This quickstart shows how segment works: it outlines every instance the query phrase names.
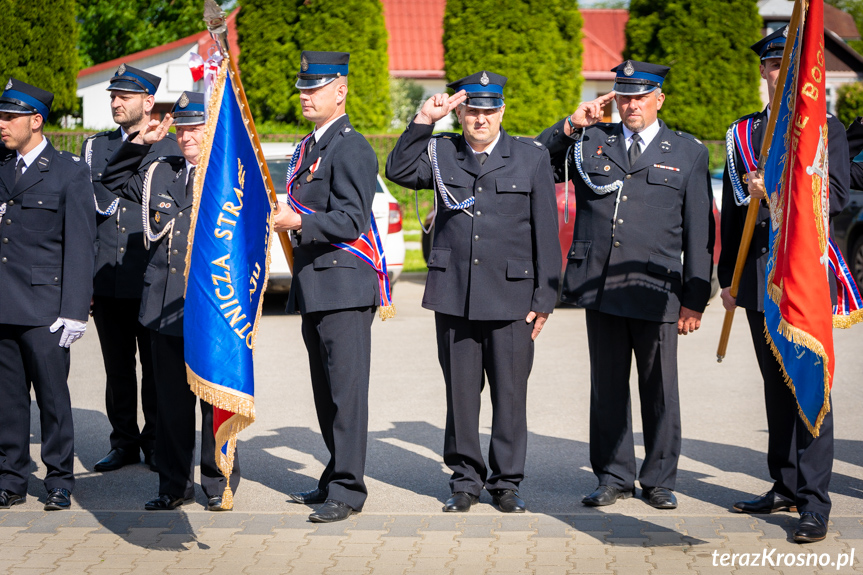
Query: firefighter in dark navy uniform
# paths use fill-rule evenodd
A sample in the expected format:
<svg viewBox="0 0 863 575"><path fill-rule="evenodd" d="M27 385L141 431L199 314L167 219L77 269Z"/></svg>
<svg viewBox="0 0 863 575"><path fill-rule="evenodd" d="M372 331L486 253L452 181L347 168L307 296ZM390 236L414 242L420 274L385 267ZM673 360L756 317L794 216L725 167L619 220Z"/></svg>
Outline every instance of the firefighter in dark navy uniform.
<svg viewBox="0 0 863 575"><path fill-rule="evenodd" d="M534 357L534 342L556 303L558 279L561 267L553 176L546 148L532 139L509 136L500 126L505 112L503 89L507 78L484 70L449 84L455 95L438 94L430 98L400 137L387 162L387 178L405 187L435 189L437 206L433 243L428 262L429 271L422 306L435 312L438 354L446 385L447 413L443 462L453 471L449 484L452 494L442 509L447 512L467 512L485 488L502 512L525 512L525 503L518 492L524 473L527 444L527 384ZM484 464L479 435L480 396L486 376L489 382L493 415L488 467ZM464 133L433 135L434 124L455 109Z"/></svg>
<svg viewBox="0 0 863 575"><path fill-rule="evenodd" d="M800 543L825 539L831 504L828 492L833 460L833 411L827 412L821 424L819 437L814 439L798 414L796 399L786 383L781 368L765 338L764 296L766 267L769 256L770 211L765 199L763 179L755 170L769 119L769 110L765 110L743 117L732 125L728 134L733 153L726 165L723 181L723 204L721 225L722 249L717 270L723 304L728 311L740 306L745 310L763 382L768 429L767 467L774 484L768 492L754 499L734 503L734 510L747 513L800 512L801 518L793 538ZM829 195L830 217L839 214L849 201L849 150L844 127L838 119L828 114ZM761 60L760 74L767 82L771 102L778 80L786 37L783 27L751 46ZM760 203L757 221L741 277L736 299L731 297L730 290L750 196ZM835 299L836 287L832 274L828 274L831 281L831 294Z"/></svg>
<svg viewBox="0 0 863 575"><path fill-rule="evenodd" d="M172 510L194 498L193 461L195 442L195 407L197 400L187 381L184 353L183 316L187 243L193 199L194 171L199 159L205 124L205 103L203 93L184 92L162 122L154 120L120 146L103 173L102 182L107 188L143 206L148 219L142 231L149 250L149 260L144 279L139 320L149 331L156 387L157 417L155 444L159 482L158 497L145 503L146 510ZM202 418L200 463L202 488L207 498L207 510L221 512L225 481L216 464L212 405L200 400ZM152 147L165 138L173 120L176 125L178 146L183 155L162 156L142 169ZM240 480L239 460L236 456L229 486L235 494Z"/></svg>
<svg viewBox="0 0 863 575"><path fill-rule="evenodd" d="M670 510L677 506L674 490L681 444L677 367L677 337L697 330L710 293L714 231L706 146L688 134L670 129L656 116L666 97L660 90L669 67L629 60L617 66L614 92L579 105L575 113L544 131L539 138L549 148L558 179L563 181L567 168L574 184L576 203L573 242L567 257L561 300L584 306L591 364L590 459L600 487L582 500L588 506L608 505L635 493L636 467L629 395L630 366L635 353L646 455L638 475L643 498L653 507ZM615 97L622 123L600 123L603 106Z"/></svg>
<svg viewBox="0 0 863 575"><path fill-rule="evenodd" d="M297 81L304 118L315 123L315 130L304 148L290 192L310 213L300 214L284 203L275 217L275 231L293 230L295 258L288 313L302 313L302 334L308 354L317 416L330 458L314 490L289 494L293 501L307 504L324 503L308 517L313 522L331 522L343 520L363 508L368 493L364 478L368 428L368 398L371 348L371 325L380 297L380 287L375 270L354 255L333 245L356 240L370 229L378 166L375 153L363 136L353 128L345 111L348 89L349 53L303 51Z"/></svg>
<svg viewBox="0 0 863 575"><path fill-rule="evenodd" d="M119 126L116 130L103 132L87 139L82 146L81 156L89 166L97 201L97 252L92 313L99 338L106 374L106 413L111 424L110 452L93 466L96 471L111 471L140 461L140 452L144 453L144 462L154 470L156 410L155 388L148 330L137 321L148 256L144 243L140 206L124 198L118 198L102 186L101 177L110 158L131 133L139 132L150 120L160 78L122 63L108 86L113 119ZM160 156L176 155L176 138L170 133L165 139L154 145L142 165L146 165ZM141 402L145 425L139 430L137 418L137 397L136 350L140 355L141 373Z"/></svg>
<svg viewBox="0 0 863 575"><path fill-rule="evenodd" d="M69 509L74 480L74 440L71 402L67 381L70 364L70 345L84 334L90 305L95 249L95 214L93 208L93 190L84 162L77 156L56 150L42 134L53 100L52 93L10 78L0 99L0 248L0 390L2 421L0 428L0 510L25 502L30 468L30 386L34 390L41 421L42 461L46 468L44 484L48 492L45 510Z"/></svg>

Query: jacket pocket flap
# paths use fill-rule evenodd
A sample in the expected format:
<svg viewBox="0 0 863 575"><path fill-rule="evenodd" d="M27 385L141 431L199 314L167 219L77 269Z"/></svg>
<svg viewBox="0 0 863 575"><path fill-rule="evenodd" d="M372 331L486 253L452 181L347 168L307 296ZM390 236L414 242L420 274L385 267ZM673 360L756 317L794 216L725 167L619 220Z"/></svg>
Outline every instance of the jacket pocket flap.
<svg viewBox="0 0 863 575"><path fill-rule="evenodd" d="M588 255L591 244L591 241L587 240L574 240L568 255L566 259L578 260L585 259Z"/></svg>
<svg viewBox="0 0 863 575"><path fill-rule="evenodd" d="M650 272L675 278L680 280L682 273L682 263L680 259L665 256L653 253L650 253L647 268Z"/></svg>
<svg viewBox="0 0 863 575"><path fill-rule="evenodd" d="M534 263L530 260L507 260L507 279L533 279L535 275L534 272Z"/></svg>
<svg viewBox="0 0 863 575"><path fill-rule="evenodd" d="M343 268L357 268L357 257L352 254L342 250L338 250L321 255L314 260L314 269Z"/></svg>
<svg viewBox="0 0 863 575"><path fill-rule="evenodd" d="M496 178L496 184L497 192L500 193L512 192L525 193L530 193L532 189L529 178Z"/></svg>
<svg viewBox="0 0 863 575"><path fill-rule="evenodd" d="M31 271L31 285L60 285L62 276L60 267L33 267Z"/></svg>
<svg viewBox="0 0 863 575"><path fill-rule="evenodd" d="M647 183L667 186L676 189L680 189L683 184L683 180L684 178L681 172L669 169L656 167L648 168Z"/></svg>
<svg viewBox="0 0 863 575"><path fill-rule="evenodd" d="M448 187L451 186L466 188L472 188L475 180L467 174L463 173L456 173L448 177L444 177L443 180L444 185Z"/></svg>
<svg viewBox="0 0 863 575"><path fill-rule="evenodd" d="M23 196L22 201L22 207L27 208L38 208L54 210L58 210L60 202L60 198L59 194L46 194L30 193Z"/></svg>
<svg viewBox="0 0 863 575"><path fill-rule="evenodd" d="M447 248L433 248L430 253L427 264L428 268L447 269L449 262L451 253L451 249Z"/></svg>

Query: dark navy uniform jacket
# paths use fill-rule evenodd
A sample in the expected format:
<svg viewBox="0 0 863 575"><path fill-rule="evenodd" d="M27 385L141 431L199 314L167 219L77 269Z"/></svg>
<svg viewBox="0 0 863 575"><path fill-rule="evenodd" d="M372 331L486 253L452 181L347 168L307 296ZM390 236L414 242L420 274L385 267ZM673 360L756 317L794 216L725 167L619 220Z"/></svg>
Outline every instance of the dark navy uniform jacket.
<svg viewBox="0 0 863 575"><path fill-rule="evenodd" d="M128 141L123 143L108 163L102 176L102 183L107 189L138 203L138 210L143 199L144 179L150 173L150 201L147 207L151 231L156 235L173 221L173 230L160 240L150 244L149 259L144 278L139 319L142 325L164 335L183 336L183 315L185 284L185 262L193 194L186 194L186 162L182 156L169 156L160 158L145 168L141 169L151 150L151 146L134 144Z"/></svg>
<svg viewBox="0 0 863 575"><path fill-rule="evenodd" d="M140 205L120 197L116 212L111 216L96 215L97 225L97 251L94 284L94 295L124 299L136 299L141 297L144 275L149 257L143 241L143 229ZM81 157L89 164L94 189L100 210L105 211L118 198L101 184L101 178L109 160L123 142L121 129L102 132L91 137L82 144ZM142 163L142 168L160 156L176 155L178 151L175 134L170 134L152 147L149 154Z"/></svg>
<svg viewBox="0 0 863 575"><path fill-rule="evenodd" d="M709 298L715 225L713 218L706 147L688 134L671 130L660 120L660 131L630 169L622 124L598 124L583 130L583 169L595 185L606 185L618 180L624 181L615 219L616 192L600 196L586 185L571 162L569 168L576 200L576 211L573 239L564 276L561 300L613 315L658 322L677 322L681 305L698 312L703 311ZM549 147L557 181L564 181L564 160L574 140L564 134L564 120L543 131L538 139Z"/></svg>
<svg viewBox="0 0 863 575"><path fill-rule="evenodd" d="M303 160L292 192L297 201L316 212L302 216L301 234L294 234L294 264L292 284L288 304L288 313L305 313L377 306L379 302L379 284L376 273L372 267L357 257L332 245L341 242L351 242L370 229L374 195L376 190L378 167L377 158L370 144L352 127L346 114L330 125L310 154ZM319 157L320 161L313 173L311 169Z"/></svg>
<svg viewBox="0 0 863 575"><path fill-rule="evenodd" d="M548 154L544 146L529 138L514 138L501 129L500 138L483 166L477 161L472 150L461 134L437 135L437 158L443 182L459 203L474 194L473 218L460 210L450 210L439 199L435 222L433 245L428 262L429 269L422 306L433 311L474 320L523 320L530 311L549 313L554 309L561 266L554 182ZM413 189L433 189L432 169L427 150L434 126L410 123L387 159L386 174L391 181Z"/></svg>
<svg viewBox="0 0 863 575"><path fill-rule="evenodd" d="M50 142L15 185L15 169L17 153L0 145L0 203L6 203L6 211L0 220L0 303L0 323L25 326L50 326L60 317L86 322L89 314L95 253L95 213L93 207L93 190L85 164L78 156L55 150Z"/></svg>
<svg viewBox="0 0 863 575"><path fill-rule="evenodd" d="M741 277L737 298L737 306L755 311L763 311L766 266L770 251L769 240L770 210L762 200L750 247ZM724 288L731 285L748 206L737 206L727 164L723 177L723 189L721 227L722 246L717 270L720 286ZM849 154L844 125L832 115L828 115L829 201L831 217L840 213L849 202ZM737 121L742 121L751 117L755 119L751 136L755 157L759 157L769 117L766 110L746 116ZM740 178L745 174L745 168L739 150L735 149L735 164ZM836 291L835 280L830 273L831 293L834 299ZM740 183L748 196L746 184Z"/></svg>

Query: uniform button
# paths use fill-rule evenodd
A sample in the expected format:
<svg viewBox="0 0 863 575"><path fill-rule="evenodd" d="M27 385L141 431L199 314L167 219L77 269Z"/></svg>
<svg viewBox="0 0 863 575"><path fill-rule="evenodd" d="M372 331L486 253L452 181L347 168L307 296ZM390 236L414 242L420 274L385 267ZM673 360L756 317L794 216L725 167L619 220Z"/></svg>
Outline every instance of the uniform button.
<svg viewBox="0 0 863 575"><path fill-rule="evenodd" d="M668 181L667 177L666 179L665 177L664 182L667 183Z"/></svg>
<svg viewBox="0 0 863 575"><path fill-rule="evenodd" d="M8 226L12 224L12 220L7 218L6 222Z"/></svg>
<svg viewBox="0 0 863 575"><path fill-rule="evenodd" d="M475 259L473 263L475 264L473 265L477 265L479 264L479 260L477 259ZM5 257L4 260L5 262Z"/></svg>
<svg viewBox="0 0 863 575"><path fill-rule="evenodd" d="M624 220L622 219L618 219L618 223L617 221L618 224L623 224L624 222Z"/></svg>
<svg viewBox="0 0 863 575"><path fill-rule="evenodd" d="M761 253L765 253L767 252L767 248L762 248L761 251Z"/></svg>
<svg viewBox="0 0 863 575"><path fill-rule="evenodd" d="M624 195L625 196L622 196L621 200L625 202L626 201L628 200L628 197Z"/></svg>
<svg viewBox="0 0 863 575"><path fill-rule="evenodd" d="M4 237L3 239L3 243L6 244L10 243L9 242L9 239Z"/></svg>
<svg viewBox="0 0 863 575"><path fill-rule="evenodd" d="M122 232L120 233L124 233L126 232L126 228L124 227L122 227L120 231Z"/></svg>
<svg viewBox="0 0 863 575"><path fill-rule="evenodd" d="M181 217L183 216L183 212L181 212L183 211L179 212L178 216Z"/></svg>
<svg viewBox="0 0 863 575"><path fill-rule="evenodd" d="M631 174L627 174L625 179L631 179Z"/></svg>
<svg viewBox="0 0 863 575"><path fill-rule="evenodd" d="M762 228L766 227L766 221L762 221L760 225Z"/></svg>
<svg viewBox="0 0 863 575"><path fill-rule="evenodd" d="M559 131L560 130L555 130L554 133L554 135L558 135Z"/></svg>
<svg viewBox="0 0 863 575"><path fill-rule="evenodd" d="M516 189L516 185L512 185L512 188L515 189Z"/></svg>
<svg viewBox="0 0 863 575"><path fill-rule="evenodd" d="M177 255L179 253L177 249L173 249L175 250L172 250L172 254L175 255Z"/></svg>
<svg viewBox="0 0 863 575"><path fill-rule="evenodd" d="M619 241L615 241L614 243L614 247L620 247L620 243Z"/></svg>
<svg viewBox="0 0 863 575"><path fill-rule="evenodd" d="M126 212L127 207L126 209L126 207L122 207L121 210L121 212Z"/></svg>
<svg viewBox="0 0 863 575"><path fill-rule="evenodd" d="M177 270L175 269L177 268L171 268L170 272L171 274L175 274Z"/></svg>
<svg viewBox="0 0 863 575"><path fill-rule="evenodd" d="M180 231L176 231L175 234L175 236L177 236L181 235L181 232Z"/></svg>
<svg viewBox="0 0 863 575"><path fill-rule="evenodd" d="M38 200L37 203L39 205L43 205L43 201L42 200Z"/></svg>
<svg viewBox="0 0 863 575"><path fill-rule="evenodd" d="M337 260L333 260L332 264L333 263L335 266L338 262Z"/></svg>
<svg viewBox="0 0 863 575"><path fill-rule="evenodd" d="M479 236L477 235L475 235L474 238L475 241L478 241L479 240Z"/></svg>
<svg viewBox="0 0 863 575"><path fill-rule="evenodd" d="M482 211L481 213L481 211L477 211L476 214L477 216L481 216Z"/></svg>
<svg viewBox="0 0 863 575"><path fill-rule="evenodd" d="M52 279L56 282L59 281L59 277L56 276Z"/></svg>
<svg viewBox="0 0 863 575"><path fill-rule="evenodd" d="M481 192L482 191L482 187L478 187L478 192Z"/></svg>
<svg viewBox="0 0 863 575"><path fill-rule="evenodd" d="M524 273L527 274L530 272L527 270L525 270Z"/></svg>
<svg viewBox="0 0 863 575"><path fill-rule="evenodd" d="M7 261L8 261L6 257L2 257L2 259L0 259L1 262L2 260L2 263L7 263Z"/></svg>
<svg viewBox="0 0 863 575"><path fill-rule="evenodd" d="M125 248L124 247L120 247L119 250L120 253L124 253L125 252Z"/></svg>
<svg viewBox="0 0 863 575"><path fill-rule="evenodd" d="M14 200L9 200L8 205L14 205Z"/></svg>

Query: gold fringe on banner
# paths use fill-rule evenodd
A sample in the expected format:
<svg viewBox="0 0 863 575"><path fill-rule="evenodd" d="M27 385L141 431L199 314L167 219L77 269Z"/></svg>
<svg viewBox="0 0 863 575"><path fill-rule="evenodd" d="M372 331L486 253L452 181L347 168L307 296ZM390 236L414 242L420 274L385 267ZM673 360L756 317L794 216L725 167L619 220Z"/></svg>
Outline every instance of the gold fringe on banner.
<svg viewBox="0 0 863 575"><path fill-rule="evenodd" d="M390 305L388 306L381 306L379 309L379 315L382 321L386 321L388 319L395 317L396 313L395 305Z"/></svg>
<svg viewBox="0 0 863 575"><path fill-rule="evenodd" d="M849 315L845 315L833 314L833 327L836 328L847 329L858 323L863 322L863 309L853 310Z"/></svg>

